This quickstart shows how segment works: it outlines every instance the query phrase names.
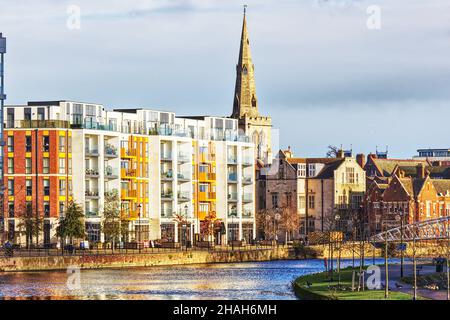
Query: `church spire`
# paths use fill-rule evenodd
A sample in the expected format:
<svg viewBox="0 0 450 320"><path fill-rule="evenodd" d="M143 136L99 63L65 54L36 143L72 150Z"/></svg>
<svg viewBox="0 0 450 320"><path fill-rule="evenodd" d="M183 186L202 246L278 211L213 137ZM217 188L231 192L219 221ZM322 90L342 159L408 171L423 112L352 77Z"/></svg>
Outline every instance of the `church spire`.
<svg viewBox="0 0 450 320"><path fill-rule="evenodd" d="M237 118L242 118L246 116L251 117L255 117L259 116L254 76L254 66L252 62L246 19L246 5L244 5L244 13L242 30L240 47L239 58L236 68L236 81L232 117Z"/></svg>

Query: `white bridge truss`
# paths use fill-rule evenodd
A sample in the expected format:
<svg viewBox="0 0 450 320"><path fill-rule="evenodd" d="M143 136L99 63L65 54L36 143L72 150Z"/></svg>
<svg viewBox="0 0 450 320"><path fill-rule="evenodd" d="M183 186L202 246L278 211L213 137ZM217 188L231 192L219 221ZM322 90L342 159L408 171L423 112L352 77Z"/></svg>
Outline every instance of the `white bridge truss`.
<svg viewBox="0 0 450 320"><path fill-rule="evenodd" d="M448 239L450 234L450 216L447 216L438 218L422 221L406 225L403 226L403 236L402 233L402 227L397 227L370 237L370 242L376 243L383 242L400 242L403 237L403 241Z"/></svg>

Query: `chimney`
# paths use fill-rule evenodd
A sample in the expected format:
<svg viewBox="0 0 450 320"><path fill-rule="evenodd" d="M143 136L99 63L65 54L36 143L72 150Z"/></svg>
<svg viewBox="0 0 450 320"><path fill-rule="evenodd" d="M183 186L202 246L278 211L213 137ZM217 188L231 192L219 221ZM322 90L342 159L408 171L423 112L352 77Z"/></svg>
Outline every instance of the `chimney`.
<svg viewBox="0 0 450 320"><path fill-rule="evenodd" d="M339 158L344 158L344 150L342 149L340 149L337 153L336 157Z"/></svg>
<svg viewBox="0 0 450 320"><path fill-rule="evenodd" d="M421 164L418 164L416 168L417 170L417 177L419 178L423 178L421 179L425 178L425 167L423 163L419 163Z"/></svg>
<svg viewBox="0 0 450 320"><path fill-rule="evenodd" d="M357 154L356 156L356 160L358 164L359 164L361 168L364 168L365 164L365 155L363 154Z"/></svg>

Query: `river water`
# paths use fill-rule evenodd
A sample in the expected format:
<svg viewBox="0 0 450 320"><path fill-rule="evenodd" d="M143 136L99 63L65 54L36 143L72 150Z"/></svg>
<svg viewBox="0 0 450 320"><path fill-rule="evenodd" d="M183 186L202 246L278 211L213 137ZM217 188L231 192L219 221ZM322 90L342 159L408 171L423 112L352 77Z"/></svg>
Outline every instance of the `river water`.
<svg viewBox="0 0 450 320"><path fill-rule="evenodd" d="M195 265L117 269L91 270L81 270L79 277L80 281L67 285L69 275L65 271L43 272L0 273L0 299L196 299L230 299L234 300L247 299L256 299L260 300L269 299L296 299L290 284L293 279L302 275L323 271L324 267L323 260L312 259L310 260L296 260L219 264ZM342 267L352 265L352 260L342 260ZM383 259L377 259L376 264L383 263ZM367 265L372 263L372 259L367 259ZM71 279L78 279L74 274Z"/></svg>

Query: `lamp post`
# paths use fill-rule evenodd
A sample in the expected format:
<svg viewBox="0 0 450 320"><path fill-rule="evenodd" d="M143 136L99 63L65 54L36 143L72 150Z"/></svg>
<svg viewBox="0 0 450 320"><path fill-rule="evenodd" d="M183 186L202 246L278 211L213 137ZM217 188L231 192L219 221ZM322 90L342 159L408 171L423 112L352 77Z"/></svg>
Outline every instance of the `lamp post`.
<svg viewBox="0 0 450 320"><path fill-rule="evenodd" d="M385 299L388 299L389 295L389 284L388 265L388 243L387 226L387 222L385 217L384 221L385 229L385 235L384 233L385 241L385 248L384 252L385 260Z"/></svg>
<svg viewBox="0 0 450 320"><path fill-rule="evenodd" d="M338 259L337 263L338 279L338 288L340 285L340 245L338 248ZM335 218L336 224L337 236L338 238L340 236L339 233L340 229L339 224L340 218L341 218L339 214L336 214L334 218ZM336 242L340 240L337 238L336 241Z"/></svg>
<svg viewBox="0 0 450 320"><path fill-rule="evenodd" d="M187 251L188 244L187 243L187 225L188 211L188 207L189 206L185 205L184 210L185 210L185 214L183 222L184 234L184 238L186 250Z"/></svg>
<svg viewBox="0 0 450 320"><path fill-rule="evenodd" d="M399 212L396 218L397 221L400 220L400 246L401 256L400 273L400 277L403 278L404 274L404 263L403 244L403 219L404 212Z"/></svg>
<svg viewBox="0 0 450 320"><path fill-rule="evenodd" d="M139 222L137 227L138 233L138 249L140 254L141 252L141 211L142 205L140 202L137 207L139 215L138 220Z"/></svg>
<svg viewBox="0 0 450 320"><path fill-rule="evenodd" d="M276 225L275 230L275 238L276 244L278 247L278 225L279 221L281 218L281 216L277 208L277 211L274 217L275 227Z"/></svg>

